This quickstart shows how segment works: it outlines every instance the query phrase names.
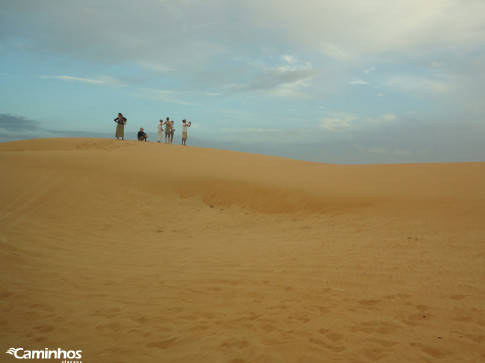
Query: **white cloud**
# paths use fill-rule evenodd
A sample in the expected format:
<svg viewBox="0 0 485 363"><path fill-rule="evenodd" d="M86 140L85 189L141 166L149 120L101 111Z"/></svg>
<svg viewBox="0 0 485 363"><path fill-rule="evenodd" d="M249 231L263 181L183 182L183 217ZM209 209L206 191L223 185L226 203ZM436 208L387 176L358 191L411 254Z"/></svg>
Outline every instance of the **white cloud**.
<svg viewBox="0 0 485 363"><path fill-rule="evenodd" d="M138 93L133 94L134 97L141 98L158 101L162 101L167 103L171 103L184 105L196 106L200 104L189 101L190 97L188 97L186 93L171 90L159 89L149 89L147 88Z"/></svg>
<svg viewBox="0 0 485 363"><path fill-rule="evenodd" d="M279 58L282 60L281 64L274 66L265 66L266 69L271 70L276 70L282 72L294 71L311 70L313 69L311 63L302 61L296 56L292 55L284 55Z"/></svg>
<svg viewBox="0 0 485 363"><path fill-rule="evenodd" d="M316 49L320 50L322 52L330 57L345 61L348 61L354 57L353 51L345 49L345 47L329 42L325 42L325 43L317 45Z"/></svg>
<svg viewBox="0 0 485 363"><path fill-rule="evenodd" d="M203 96L215 97L222 96L222 94L221 93L211 92L202 92L188 91L187 93L194 95Z"/></svg>
<svg viewBox="0 0 485 363"><path fill-rule="evenodd" d="M118 86L122 84L120 80L112 77L106 76L101 76L97 78L85 78L72 76L60 75L54 76L44 75L40 77L43 79L55 79L64 81L69 82L77 82L81 83L97 85Z"/></svg>
<svg viewBox="0 0 485 363"><path fill-rule="evenodd" d="M166 89L144 88L132 94L133 97L165 102L168 103L172 103L182 105L198 106L204 98L212 98L221 96L221 93L209 92L200 92L187 90L181 91Z"/></svg>
<svg viewBox="0 0 485 363"><path fill-rule="evenodd" d="M284 55L276 57L271 57L267 59L242 59L246 66L246 72L233 82L226 84L225 88L230 91L235 92L263 92L266 94L281 97L305 97L303 90L311 85L311 81L317 72L313 68L311 63L302 61L296 56L292 55Z"/></svg>
<svg viewBox="0 0 485 363"><path fill-rule="evenodd" d="M430 68L441 68L446 66L446 63L444 62L440 62L434 61L436 62L432 62L430 66L432 67Z"/></svg>
<svg viewBox="0 0 485 363"><path fill-rule="evenodd" d="M49 52L84 60L103 62L108 65L137 64L149 70L164 73L169 77L185 77L186 82L202 88L208 85L220 88L224 87L238 91L266 90L268 94L301 96L305 88L312 86L316 73L329 75L318 87L333 93L348 84L349 71L344 69L346 64L358 64L366 76L374 72L378 62L390 60L400 62L402 53L409 59L420 53L431 53L438 49L446 49L458 54L461 49L469 49L482 44L485 30L485 2L480 0L437 0L426 2L419 0L348 0L344 2L315 0L304 0L297 2L286 0L236 0L229 2L221 0L181 1L143 0L139 5L127 0L42 1L6 0L2 4L8 17L0 15L4 44L26 43L31 51L44 54ZM443 81L433 80L420 87L443 91L447 88ZM243 64L234 61L246 57L255 60L253 65ZM351 85L370 83L366 78L349 80ZM398 88L416 89L397 80L393 80ZM86 78L85 83L101 83L99 78ZM340 60L328 65L328 57Z"/></svg>
<svg viewBox="0 0 485 363"><path fill-rule="evenodd" d="M384 82L384 85L390 88L394 89L407 91L412 92L420 92L438 94L446 94L452 92L452 86L448 82L424 77L419 77L411 75L405 76L394 76Z"/></svg>
<svg viewBox="0 0 485 363"><path fill-rule="evenodd" d="M23 39L35 51L48 49L85 58L108 60L121 63L131 60L156 64L162 60L164 67L171 68L174 63L190 64L194 61L235 54L230 50L238 48L237 54L243 54L256 43L260 49L276 43L283 49L319 50L324 55L348 62L356 62L367 56L378 58L391 52L420 49L427 51L437 47L467 47L483 43L485 20L485 2L478 0L436 0L425 2L421 0L348 0L344 2L315 0L303 0L296 2L288 0L237 0L229 2L223 0L179 1L145 0L136 4L129 0L113 0L53 1L5 0L2 5L9 16L0 17L5 34L10 35L11 43ZM287 59L291 63L291 54Z"/></svg>
<svg viewBox="0 0 485 363"><path fill-rule="evenodd" d="M320 121L320 127L326 130L333 131L340 131L348 129L351 127L348 121L342 119L334 118L325 118Z"/></svg>
<svg viewBox="0 0 485 363"><path fill-rule="evenodd" d="M319 127L328 131L345 131L356 127L354 122L358 120L357 116L350 114L345 114L340 114L334 116L336 117L330 117L324 118L320 120Z"/></svg>
<svg viewBox="0 0 485 363"><path fill-rule="evenodd" d="M272 28L294 42L303 44L312 49L319 49L328 56L347 62L355 62L364 57L380 57L391 52L406 50L411 51L420 48L424 51L429 51L436 47L455 46L459 48L482 43L485 29L485 2L478 0L437 0L426 2L419 0L371 0L363 2L359 0L348 0L344 2L313 0L295 2L288 0L267 0L263 2L254 0L249 2L252 6L253 16L258 18L271 15Z"/></svg>
<svg viewBox="0 0 485 363"><path fill-rule="evenodd" d="M348 82L351 85L365 85L369 84L368 82L363 80L359 78L353 78L352 80Z"/></svg>
<svg viewBox="0 0 485 363"><path fill-rule="evenodd" d="M283 54L282 59L289 64L296 64L300 63L298 57L291 55L284 55Z"/></svg>
<svg viewBox="0 0 485 363"><path fill-rule="evenodd" d="M227 128L223 128L222 130L223 132L234 133L240 133L244 134L251 133L260 133L272 131L279 131L277 130L273 130L261 128L248 128L242 129L244 128L235 129Z"/></svg>
<svg viewBox="0 0 485 363"><path fill-rule="evenodd" d="M375 118L369 118L365 121L368 122L369 124L376 125L384 125L392 123L398 120L398 118L397 116L393 114L387 113Z"/></svg>
<svg viewBox="0 0 485 363"><path fill-rule="evenodd" d="M161 63L160 63L141 62L140 61L140 65L145 68L150 70L154 70L160 72L168 72L172 69L171 68Z"/></svg>
<svg viewBox="0 0 485 363"><path fill-rule="evenodd" d="M416 153L416 151L407 150L407 149L390 148L375 146L370 146L354 145L354 146L358 151L369 154L379 155L400 156L400 157L404 156L408 156L412 155Z"/></svg>
<svg viewBox="0 0 485 363"><path fill-rule="evenodd" d="M319 127L328 131L338 131L361 130L367 127L377 127L394 123L399 120L396 115L389 113L381 115L376 117L366 118L360 118L356 115L352 114L341 113L334 116L321 119L319 123Z"/></svg>
<svg viewBox="0 0 485 363"><path fill-rule="evenodd" d="M310 76L309 78L303 79L298 80L281 84L277 87L269 91L269 95L270 94L281 97L291 97L296 98L309 97L303 93L303 89L311 86L310 80Z"/></svg>
<svg viewBox="0 0 485 363"><path fill-rule="evenodd" d="M64 75L58 76L49 76L45 75L40 78L47 79L56 79L69 82L78 82L92 84L103 84L104 82L100 80L83 78L70 76L62 76Z"/></svg>

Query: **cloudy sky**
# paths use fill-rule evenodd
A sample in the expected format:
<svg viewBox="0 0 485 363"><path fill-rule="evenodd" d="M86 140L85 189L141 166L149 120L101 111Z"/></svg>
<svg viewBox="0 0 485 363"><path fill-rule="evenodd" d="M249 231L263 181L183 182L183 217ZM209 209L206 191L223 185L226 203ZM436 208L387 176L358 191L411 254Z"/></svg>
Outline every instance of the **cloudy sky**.
<svg viewBox="0 0 485 363"><path fill-rule="evenodd" d="M292 0L2 0L0 4L0 141L39 137L83 136L114 137L114 116L121 111L127 118L126 136L134 140L139 127L144 127L153 141L159 118L171 117L179 124L183 118L193 121L188 144L267 154L312 161L347 164L413 162L485 161L485 0Z"/></svg>

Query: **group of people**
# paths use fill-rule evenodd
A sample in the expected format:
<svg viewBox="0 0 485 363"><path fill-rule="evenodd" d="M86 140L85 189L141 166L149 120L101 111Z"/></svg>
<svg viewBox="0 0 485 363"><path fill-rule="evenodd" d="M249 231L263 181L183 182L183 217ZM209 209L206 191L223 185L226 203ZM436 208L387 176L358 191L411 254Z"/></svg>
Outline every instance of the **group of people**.
<svg viewBox="0 0 485 363"><path fill-rule="evenodd" d="M175 131L174 125L174 121L171 121L167 116L166 121L160 120L158 127L158 142L160 143L165 134L165 144L172 144ZM120 139L124 140L124 127L127 123L127 119L120 113L118 113L118 117L113 120L117 123L115 136ZM184 119L182 122L182 145L186 145L187 137L187 133L188 127L191 127L191 121L188 122ZM148 136L141 127L137 135L137 139L140 141L147 141Z"/></svg>

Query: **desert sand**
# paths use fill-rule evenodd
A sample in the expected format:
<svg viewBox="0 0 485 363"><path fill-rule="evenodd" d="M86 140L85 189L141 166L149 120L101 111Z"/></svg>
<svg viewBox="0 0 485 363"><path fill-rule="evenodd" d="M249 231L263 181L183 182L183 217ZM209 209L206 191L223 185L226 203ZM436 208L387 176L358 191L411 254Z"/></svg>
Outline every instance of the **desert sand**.
<svg viewBox="0 0 485 363"><path fill-rule="evenodd" d="M485 163L370 165L331 165L213 149L132 141L80 138L22 140L0 144L0 339L2 346L0 361L12 362L16 359L4 353L8 348L82 350L82 362L485 362Z"/></svg>

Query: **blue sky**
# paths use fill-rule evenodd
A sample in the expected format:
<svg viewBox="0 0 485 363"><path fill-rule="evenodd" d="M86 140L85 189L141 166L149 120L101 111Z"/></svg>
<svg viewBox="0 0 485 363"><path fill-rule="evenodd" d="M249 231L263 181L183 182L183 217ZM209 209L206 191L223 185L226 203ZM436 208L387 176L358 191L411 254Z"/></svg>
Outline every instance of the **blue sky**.
<svg viewBox="0 0 485 363"><path fill-rule="evenodd" d="M183 118L194 122L189 134L189 144L267 154L312 161L343 164L424 162L485 161L485 0L345 0L341 1L319 0L176 0L2 0L0 7L0 141L39 137L83 136L114 137L114 116L121 111L128 120L126 137L133 140L139 128L143 126L154 141L158 120L168 116L179 124Z"/></svg>

